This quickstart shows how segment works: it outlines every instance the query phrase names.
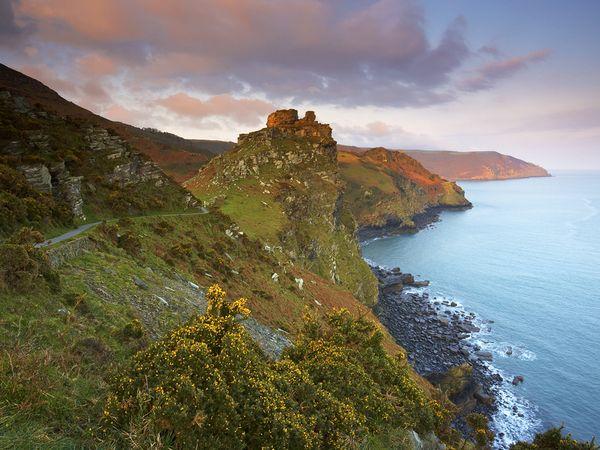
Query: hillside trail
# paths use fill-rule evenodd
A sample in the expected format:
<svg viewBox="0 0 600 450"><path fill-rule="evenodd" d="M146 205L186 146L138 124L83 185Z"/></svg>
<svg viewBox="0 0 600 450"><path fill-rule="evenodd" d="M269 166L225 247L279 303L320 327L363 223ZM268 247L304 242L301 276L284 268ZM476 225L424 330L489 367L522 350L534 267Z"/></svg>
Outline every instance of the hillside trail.
<svg viewBox="0 0 600 450"><path fill-rule="evenodd" d="M76 236L102 223L102 221L95 222L84 224L61 235L52 238L40 243L35 244L35 247L40 248L50 246L61 242ZM154 217L169 217L192 216L208 214L210 212L205 208L200 206L199 212L191 213L170 213L154 215L143 215L124 217L125 218ZM106 222L116 221L124 218L107 219Z"/></svg>

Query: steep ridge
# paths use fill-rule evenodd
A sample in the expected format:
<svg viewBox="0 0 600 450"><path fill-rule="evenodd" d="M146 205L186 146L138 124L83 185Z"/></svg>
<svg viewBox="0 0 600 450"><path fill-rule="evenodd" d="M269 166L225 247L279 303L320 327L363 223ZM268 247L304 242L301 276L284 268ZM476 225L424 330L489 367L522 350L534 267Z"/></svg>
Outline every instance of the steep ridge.
<svg viewBox="0 0 600 450"><path fill-rule="evenodd" d="M25 225L46 231L96 219L161 211L178 211L195 206L197 202L145 155L139 153L113 130L97 126L97 121L63 116L19 95L19 91L0 89L0 189L0 235L4 236Z"/></svg>
<svg viewBox="0 0 600 450"><path fill-rule="evenodd" d="M40 108L59 117L68 118L72 120L83 121L100 128L112 130L130 145L132 149L147 156L160 166L166 173L177 181L182 181L193 175L213 154L210 150L211 145L203 142L195 143L171 134L154 133L152 130L142 129L119 122L110 121L60 97L57 93L40 82L0 63L0 90L11 92L13 96L23 98L33 107ZM218 145L212 146L216 148L222 148Z"/></svg>
<svg viewBox="0 0 600 450"><path fill-rule="evenodd" d="M283 110L271 114L264 129L240 136L234 149L214 159L193 178L185 183L186 187L207 204L217 207L236 221L249 236L263 240L268 247L284 253L293 261L322 276L349 289L355 296L367 304L374 304L377 297L377 282L362 258L355 238L356 224L344 201L344 184L338 173L336 142L332 139L330 126L316 122L314 113L310 111L300 120L296 110Z"/></svg>
<svg viewBox="0 0 600 450"><path fill-rule="evenodd" d="M454 181L463 180L496 180L520 178L551 176L544 168L511 156L492 151L443 151L405 150L393 149L392 151L404 153L422 164L426 169L446 179ZM368 148L343 145L339 146L341 150L358 154L364 154Z"/></svg>
<svg viewBox="0 0 600 450"><path fill-rule="evenodd" d="M346 201L361 227L360 234L365 237L402 230L411 230L432 219L439 208L466 208L471 206L470 202L465 198L463 190L453 182L449 182L425 169L420 163L403 153L389 150L379 147L360 154L343 151L338 151L338 159L341 177L346 183Z"/></svg>

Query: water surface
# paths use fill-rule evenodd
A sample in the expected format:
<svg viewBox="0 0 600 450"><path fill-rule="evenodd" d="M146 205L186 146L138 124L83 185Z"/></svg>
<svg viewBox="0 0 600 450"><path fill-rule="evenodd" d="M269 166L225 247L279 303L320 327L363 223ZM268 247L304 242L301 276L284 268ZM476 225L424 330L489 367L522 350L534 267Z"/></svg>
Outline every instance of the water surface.
<svg viewBox="0 0 600 450"><path fill-rule="evenodd" d="M391 267L397 266L431 281L430 295L456 300L468 310L476 312L480 318L494 321L490 331L478 337L481 346L494 353L494 368L511 380L514 375L524 375L525 383L515 388L508 382L503 389L504 405L494 424L510 438L529 437L535 430L563 423L576 438L587 439L600 433L600 173L565 173L549 178L535 178L518 180L460 183L475 208L462 212L444 212L437 224L416 234L379 239L366 244L363 249L366 258L378 264ZM512 411L512 404L517 405L522 417ZM514 353L509 356L505 352L510 345Z"/></svg>

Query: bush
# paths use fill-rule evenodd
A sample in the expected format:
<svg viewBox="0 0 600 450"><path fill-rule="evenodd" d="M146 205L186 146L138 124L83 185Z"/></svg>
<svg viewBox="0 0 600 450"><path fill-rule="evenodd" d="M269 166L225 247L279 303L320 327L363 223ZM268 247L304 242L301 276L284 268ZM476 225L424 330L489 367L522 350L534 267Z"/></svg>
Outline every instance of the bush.
<svg viewBox="0 0 600 450"><path fill-rule="evenodd" d="M41 276L53 291L60 291L60 279L58 273L52 269L46 253L41 249L34 247L34 243L44 240L41 234L29 228L24 228L12 235L5 243L0 245L0 288L7 289L18 292L24 292L33 288L36 280Z"/></svg>
<svg viewBox="0 0 600 450"><path fill-rule="evenodd" d="M114 378L104 413L106 430L120 430L117 439L123 444L144 447L163 445L184 448L344 448L365 438L369 433L401 428L430 430L443 421L444 416L438 405L428 400L410 377L404 359L388 357L381 344L381 335L369 322L353 319L346 310L329 316L330 332L309 321L295 348L289 351L278 362L268 361L239 322L249 314L243 298L231 302L225 301L225 294L216 284L207 291L208 306L206 314L196 318L136 355L131 365Z"/></svg>
<svg viewBox="0 0 600 450"><path fill-rule="evenodd" d="M139 237L130 231L127 231L121 235L117 237L117 246L123 249L130 255L135 257L140 255L142 245Z"/></svg>
<svg viewBox="0 0 600 450"><path fill-rule="evenodd" d="M543 433L538 433L532 443L522 442L517 443L511 446L511 450L597 450L600 448L596 445L594 439L590 442L579 442L573 439L570 434L563 436L563 427L558 428L552 428Z"/></svg>

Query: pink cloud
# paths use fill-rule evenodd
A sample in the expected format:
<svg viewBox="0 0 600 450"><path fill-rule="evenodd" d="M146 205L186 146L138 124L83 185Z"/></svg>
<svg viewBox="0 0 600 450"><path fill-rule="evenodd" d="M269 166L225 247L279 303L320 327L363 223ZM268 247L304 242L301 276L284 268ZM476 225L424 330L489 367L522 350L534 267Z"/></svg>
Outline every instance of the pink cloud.
<svg viewBox="0 0 600 450"><path fill-rule="evenodd" d="M184 93L178 93L157 101L158 104L175 113L181 116L201 119L212 116L217 116L228 117L241 124L252 125L258 124L267 114L275 109L273 105L262 100L245 98L237 99L227 94L219 95L212 97L205 101L188 95Z"/></svg>
<svg viewBox="0 0 600 450"><path fill-rule="evenodd" d="M82 72L84 74L88 76L105 76L114 74L118 69L117 63L113 59L101 54L88 54L78 59L77 64Z"/></svg>
<svg viewBox="0 0 600 450"><path fill-rule="evenodd" d="M474 76L466 79L461 82L460 86L463 90L470 91L476 91L490 88L496 82L501 79L506 78L525 68L531 64L546 59L551 52L548 48L542 50L534 51L525 55L488 63L479 68Z"/></svg>

